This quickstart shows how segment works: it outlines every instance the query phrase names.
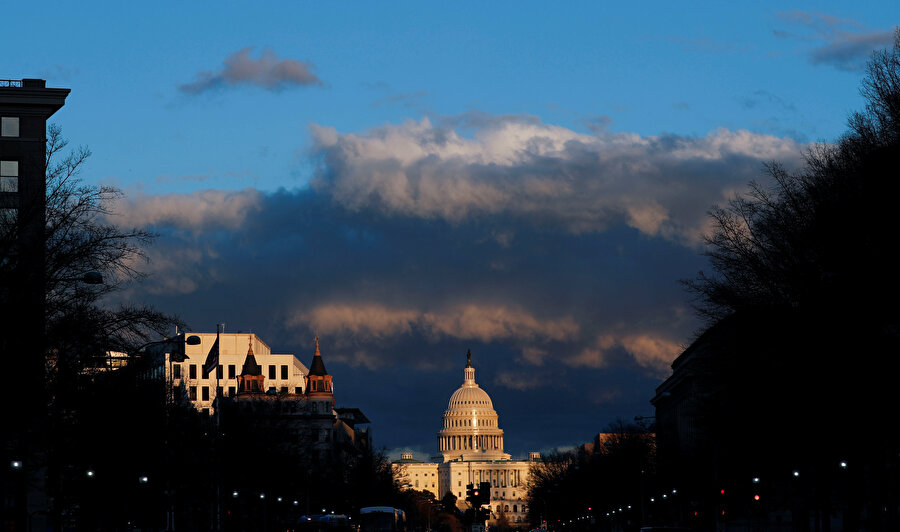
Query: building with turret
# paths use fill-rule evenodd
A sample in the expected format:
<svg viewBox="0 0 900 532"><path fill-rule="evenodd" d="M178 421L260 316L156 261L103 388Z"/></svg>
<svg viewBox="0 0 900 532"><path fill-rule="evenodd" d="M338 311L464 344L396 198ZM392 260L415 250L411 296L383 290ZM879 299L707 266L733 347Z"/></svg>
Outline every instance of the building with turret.
<svg viewBox="0 0 900 532"><path fill-rule="evenodd" d="M414 460L412 453L403 453L400 460L393 463L394 474L405 487L432 492L438 500L450 493L457 497L457 506L464 510L468 508L465 498L467 484L491 483L490 501L491 519L487 522L495 523L503 516L513 525L526 522L526 507L528 479L532 463L541 459L538 453L530 453L527 460L514 460L504 450L504 433L499 424L499 417L488 394L477 383L470 353L468 351L463 383L450 397L447 409L443 412L441 428L437 434L438 455L428 462Z"/></svg>
<svg viewBox="0 0 900 532"><path fill-rule="evenodd" d="M337 449L369 449L371 444L368 418L357 408L336 408L333 390L333 377L326 369L317 337L309 369L292 354L273 354L269 346L254 333L195 333L201 338L198 345L184 345L184 360L176 362L179 358L166 353L164 362L167 379L171 384L174 396L186 398L199 411L213 416L219 406L231 416L236 415L283 428L299 447L308 449L314 457L326 457ZM218 366L207 374L203 369L205 360L218 341Z"/></svg>

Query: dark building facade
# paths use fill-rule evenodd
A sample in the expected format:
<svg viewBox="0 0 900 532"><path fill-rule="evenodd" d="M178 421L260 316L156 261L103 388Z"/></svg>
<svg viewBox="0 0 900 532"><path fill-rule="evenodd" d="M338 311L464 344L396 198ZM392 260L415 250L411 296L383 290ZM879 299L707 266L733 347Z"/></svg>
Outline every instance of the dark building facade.
<svg viewBox="0 0 900 532"><path fill-rule="evenodd" d="M863 337L846 341L834 333L847 325L807 317L790 308L731 314L704 331L672 364L673 374L657 388L655 398L659 473L663 483L678 487L685 505L673 519L705 529L732 530L895 530L900 518L900 449L891 429L892 405L877 399L889 390L876 370L853 360L867 356L874 348Z"/></svg>
<svg viewBox="0 0 900 532"><path fill-rule="evenodd" d="M46 198L46 120L64 105L69 89L47 88L44 79L24 79L20 80L0 80L0 298L5 318L0 336L4 351L25 354L42 348L44 284L44 237ZM35 352L33 356L7 357L7 364L23 365L13 368L13 374L20 375L24 390L36 390L40 373L40 352ZM21 346L8 344L21 341Z"/></svg>
<svg viewBox="0 0 900 532"><path fill-rule="evenodd" d="M4 355L4 372L7 376L7 393L16 400L3 401L0 407L0 428L4 470L1 489L6 496L3 509L3 522L24 530L28 517L46 504L42 473L35 467L35 440L40 431L37 421L46 403L43 393L44 335L45 244L44 231L46 220L46 121L64 105L69 89L47 87L43 79L0 80L0 314L0 350Z"/></svg>

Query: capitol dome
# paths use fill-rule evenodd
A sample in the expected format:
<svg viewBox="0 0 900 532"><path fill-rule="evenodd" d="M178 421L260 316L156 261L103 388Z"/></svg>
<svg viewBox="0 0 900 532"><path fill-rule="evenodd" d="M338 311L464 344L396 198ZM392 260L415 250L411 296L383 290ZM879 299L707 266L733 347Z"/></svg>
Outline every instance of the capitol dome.
<svg viewBox="0 0 900 532"><path fill-rule="evenodd" d="M492 402L488 394L475 383L473 387L465 384L458 389L452 394L448 404L448 411L459 408L466 409L473 405L475 408L488 409L493 410Z"/></svg>
<svg viewBox="0 0 900 532"><path fill-rule="evenodd" d="M438 433L438 447L445 461L460 460L496 460L509 459L510 455L503 452L503 432L499 427L499 420L489 395L475 382L475 370L471 362L471 353L468 351L463 384L451 396L442 418L442 428Z"/></svg>

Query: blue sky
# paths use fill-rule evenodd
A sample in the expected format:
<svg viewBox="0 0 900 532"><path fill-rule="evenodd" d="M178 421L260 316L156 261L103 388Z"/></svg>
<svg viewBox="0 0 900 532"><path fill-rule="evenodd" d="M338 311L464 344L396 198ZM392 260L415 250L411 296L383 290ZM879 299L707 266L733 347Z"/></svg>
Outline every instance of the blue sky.
<svg viewBox="0 0 900 532"><path fill-rule="evenodd" d="M858 92L867 53L889 44L900 14L897 2L713 3L492 2L475 4L272 2L262 7L238 2L135 5L97 2L4 5L6 28L0 78L40 77L73 91L55 120L73 144L88 145L94 153L82 176L88 183L117 185L127 193L114 222L145 227L161 234L144 268L154 275L124 295L181 315L196 330L211 330L218 321L260 334L275 350L309 358L315 330L337 385L338 404L362 407L374 421L378 445L430 454L445 401L461 381L464 350L472 347L480 381L494 399L513 453L582 443L615 418L651 414L648 401L671 360L700 326L677 282L706 267L700 253L708 208L741 191L750 179L763 179L762 163L776 159L796 169L808 142L833 140L844 131L848 114L865 105Z"/></svg>

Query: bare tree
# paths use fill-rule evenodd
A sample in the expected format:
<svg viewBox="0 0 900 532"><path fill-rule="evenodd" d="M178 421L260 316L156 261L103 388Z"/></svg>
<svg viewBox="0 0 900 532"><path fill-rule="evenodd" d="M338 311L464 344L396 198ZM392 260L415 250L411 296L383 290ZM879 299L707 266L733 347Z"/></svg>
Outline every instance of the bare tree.
<svg viewBox="0 0 900 532"><path fill-rule="evenodd" d="M895 320L896 314L886 302L898 293L895 273L898 265L891 248L895 238L894 202L900 187L896 178L897 156L900 151L900 30L893 48L874 53L860 91L867 101L865 110L850 116L850 131L834 144L818 144L806 154L806 167L793 173L774 162L765 168L772 184L751 183L748 192L711 211L714 229L705 241L712 272L700 272L697 278L684 283L695 296L698 313L713 322L740 310L768 308L839 309L843 314L865 312L868 317L884 312Z"/></svg>

